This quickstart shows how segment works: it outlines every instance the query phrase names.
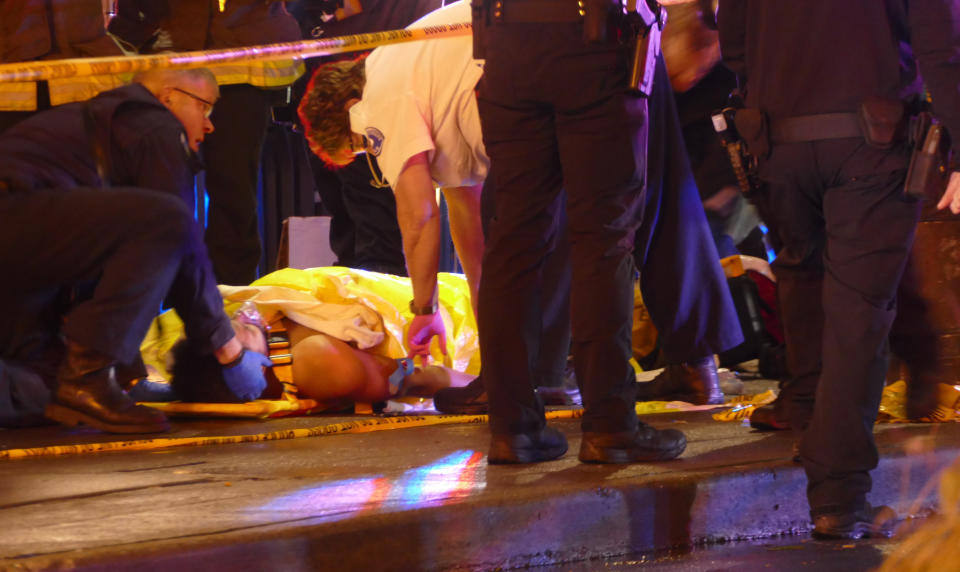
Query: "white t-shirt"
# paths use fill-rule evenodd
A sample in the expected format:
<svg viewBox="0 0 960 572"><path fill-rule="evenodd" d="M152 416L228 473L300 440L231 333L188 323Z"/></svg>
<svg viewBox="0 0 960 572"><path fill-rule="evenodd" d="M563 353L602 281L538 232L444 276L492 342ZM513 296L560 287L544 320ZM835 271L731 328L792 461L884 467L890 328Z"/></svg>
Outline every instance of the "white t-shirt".
<svg viewBox="0 0 960 572"><path fill-rule="evenodd" d="M381 47L373 51L366 61L366 82L361 101L350 109L352 131L366 136L383 174L394 185L406 162L414 155L427 151L432 179L443 188L480 184L488 173L489 161L483 146L475 94L475 88L482 74L482 61L472 59L472 38L468 36L425 40ZM463 0L434 11L408 26L414 28L471 21L470 2Z"/></svg>

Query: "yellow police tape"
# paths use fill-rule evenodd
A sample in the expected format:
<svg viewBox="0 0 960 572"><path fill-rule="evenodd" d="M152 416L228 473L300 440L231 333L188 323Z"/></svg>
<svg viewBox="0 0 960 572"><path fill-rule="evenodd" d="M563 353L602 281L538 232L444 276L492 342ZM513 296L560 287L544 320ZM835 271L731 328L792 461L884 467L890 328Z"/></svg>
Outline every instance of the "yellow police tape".
<svg viewBox="0 0 960 572"><path fill-rule="evenodd" d="M330 424L316 427L284 430L258 434L179 438L164 438L54 446L19 449L0 450L0 459L17 459L29 457L54 456L121 451L141 451L180 447L247 443L323 436L350 433L362 433L405 428L452 424L484 424L488 422L488 415L427 415L422 416L384 417ZM694 406L680 402L651 401L636 403L637 414L663 413L712 408L716 406ZM583 409L555 410L545 412L548 420L581 418L583 414Z"/></svg>
<svg viewBox="0 0 960 572"><path fill-rule="evenodd" d="M484 424L489 420L487 415L432 415L426 416L384 417L330 424L316 427L284 430L258 434L180 438L164 438L41 447L0 451L0 459L10 459L41 456L52 456L115 451L140 451L179 447L245 443L304 438L347 433L362 433L403 428L450 424ZM573 419L582 416L582 409L553 411L547 413L547 419Z"/></svg>
<svg viewBox="0 0 960 572"><path fill-rule="evenodd" d="M410 29L396 30L336 37L322 40L310 40L260 45L247 47L150 55L95 58L81 58L0 64L0 82L34 81L86 76L129 73L158 68L192 68L237 61L249 61L315 57L371 49L379 46L428 39L469 35L473 29L469 22Z"/></svg>

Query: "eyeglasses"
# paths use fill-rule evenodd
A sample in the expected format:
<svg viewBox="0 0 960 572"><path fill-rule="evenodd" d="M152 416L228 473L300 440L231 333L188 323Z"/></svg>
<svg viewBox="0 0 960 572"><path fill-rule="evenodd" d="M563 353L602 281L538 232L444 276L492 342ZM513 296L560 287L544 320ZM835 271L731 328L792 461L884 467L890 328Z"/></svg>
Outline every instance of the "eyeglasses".
<svg viewBox="0 0 960 572"><path fill-rule="evenodd" d="M172 87L173 90L179 92L188 96L195 100L200 102L204 105L203 109L204 117L209 119L213 111L214 103L198 96L195 94L183 89L176 87Z"/></svg>

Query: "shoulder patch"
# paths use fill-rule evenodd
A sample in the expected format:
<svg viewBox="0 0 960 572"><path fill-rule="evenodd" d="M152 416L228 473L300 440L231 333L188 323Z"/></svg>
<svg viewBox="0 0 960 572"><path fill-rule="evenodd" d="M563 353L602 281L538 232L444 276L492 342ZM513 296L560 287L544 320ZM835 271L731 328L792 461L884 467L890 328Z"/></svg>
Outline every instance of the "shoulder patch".
<svg viewBox="0 0 960 572"><path fill-rule="evenodd" d="M368 152L375 156L379 156L380 155L385 138L382 132L378 129L374 127L367 127L365 131L365 135L367 139Z"/></svg>

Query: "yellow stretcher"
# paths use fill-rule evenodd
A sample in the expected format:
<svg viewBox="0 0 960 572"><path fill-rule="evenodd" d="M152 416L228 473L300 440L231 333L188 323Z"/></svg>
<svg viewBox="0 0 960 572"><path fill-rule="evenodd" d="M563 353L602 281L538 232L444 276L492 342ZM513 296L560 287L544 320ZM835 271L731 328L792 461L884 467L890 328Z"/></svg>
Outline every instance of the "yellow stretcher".
<svg viewBox="0 0 960 572"><path fill-rule="evenodd" d="M258 400L245 403L195 403L175 402L146 404L173 415L265 418L306 414L328 410L327 406L310 399L299 398L292 377L292 354L280 318L285 317L316 329L331 328L327 333L346 332L357 345L376 343L363 348L370 352L392 358L406 357L405 332L413 317L407 306L413 294L409 279L390 275L338 267L306 269L283 269L262 277L248 287L220 287L228 315L246 301L253 300L266 320L271 323L270 357L274 364L271 370L284 389L280 399ZM440 294L440 311L446 327L448 356L440 355L438 344L434 344L432 359L454 369L476 374L480 367L477 335L467 282L462 275L441 273L438 277ZM167 359L170 349L183 335L183 323L174 312L166 312L155 319L141 347L141 355L157 380L169 379ZM369 404L357 404L356 413L371 413ZM343 316L347 316L347 327L342 327Z"/></svg>

